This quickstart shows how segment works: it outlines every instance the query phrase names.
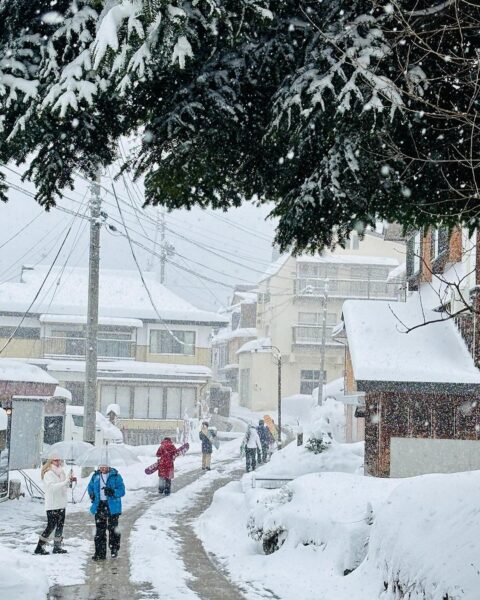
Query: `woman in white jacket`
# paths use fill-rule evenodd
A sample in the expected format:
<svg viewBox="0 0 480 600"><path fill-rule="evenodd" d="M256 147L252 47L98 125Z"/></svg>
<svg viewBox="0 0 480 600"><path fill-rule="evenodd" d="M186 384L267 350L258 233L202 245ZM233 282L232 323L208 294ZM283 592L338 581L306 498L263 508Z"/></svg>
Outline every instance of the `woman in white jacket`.
<svg viewBox="0 0 480 600"><path fill-rule="evenodd" d="M256 457L258 448L261 452L261 444L259 436L257 430L254 426L250 424L247 429L243 442L245 450L246 466L246 471L255 470L256 466Z"/></svg>
<svg viewBox="0 0 480 600"><path fill-rule="evenodd" d="M62 554L68 552L62 548L63 533L68 487L72 481L76 481L75 477L67 477L63 468L63 461L58 458L49 458L42 467L41 472L41 477L44 483L45 499L45 506L47 517L47 526L39 538L37 546L35 550L35 554L46 555L50 553L44 549L49 537L55 529L53 554Z"/></svg>

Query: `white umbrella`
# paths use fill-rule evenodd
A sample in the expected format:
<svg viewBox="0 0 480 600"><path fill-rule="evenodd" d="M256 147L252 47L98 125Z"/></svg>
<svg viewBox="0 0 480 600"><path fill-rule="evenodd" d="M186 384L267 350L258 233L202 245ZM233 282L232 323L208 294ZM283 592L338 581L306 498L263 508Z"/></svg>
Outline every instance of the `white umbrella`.
<svg viewBox="0 0 480 600"><path fill-rule="evenodd" d="M79 464L86 467L93 467L102 465L113 466L127 466L141 461L133 453L124 446L119 444L111 445L107 444L102 446L94 447L87 451L83 456L79 458Z"/></svg>
<svg viewBox="0 0 480 600"><path fill-rule="evenodd" d="M74 463L88 451L92 449L92 445L83 441L67 440L65 441L57 442L44 451L43 458L49 459L50 458L57 458Z"/></svg>

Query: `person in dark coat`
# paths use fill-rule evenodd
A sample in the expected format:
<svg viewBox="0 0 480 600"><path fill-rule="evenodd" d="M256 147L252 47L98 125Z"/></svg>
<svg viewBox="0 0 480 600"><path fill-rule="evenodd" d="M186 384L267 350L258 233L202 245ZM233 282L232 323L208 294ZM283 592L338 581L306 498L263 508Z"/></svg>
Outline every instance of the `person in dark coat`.
<svg viewBox="0 0 480 600"><path fill-rule="evenodd" d="M213 447L211 434L208 428L208 422L203 422L199 437L201 441L202 447L202 470L210 470Z"/></svg>
<svg viewBox="0 0 480 600"><path fill-rule="evenodd" d="M166 496L170 495L171 491L171 481L174 476L174 461L179 455L184 454L189 450L189 443L184 444L177 449L169 437L165 437L161 443L155 455L160 459L157 462L157 467L159 479L159 493L163 494Z"/></svg>
<svg viewBox="0 0 480 600"><path fill-rule="evenodd" d="M106 465L100 465L98 470L93 473L88 486L88 492L92 503L89 511L95 515L96 531L94 540L95 546L95 552L92 559L96 561L106 559L107 535L108 529L108 543L112 558L116 558L119 552L121 536L118 527L119 518L122 511L122 504L121 499L125 494L125 488L123 480L117 470Z"/></svg>
<svg viewBox="0 0 480 600"><path fill-rule="evenodd" d="M266 463L268 459L268 453L270 445L274 440L272 435L268 427L264 424L264 420L262 418L259 422L257 429L260 440L262 450L258 449L258 463Z"/></svg>

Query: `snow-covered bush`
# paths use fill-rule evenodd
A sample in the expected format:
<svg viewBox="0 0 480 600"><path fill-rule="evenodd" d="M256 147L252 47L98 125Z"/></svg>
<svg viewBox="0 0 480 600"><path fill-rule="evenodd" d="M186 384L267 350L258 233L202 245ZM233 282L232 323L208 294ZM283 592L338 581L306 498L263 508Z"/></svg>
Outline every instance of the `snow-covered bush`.
<svg viewBox="0 0 480 600"><path fill-rule="evenodd" d="M323 434L319 437L310 437L307 441L305 445L306 449L314 453L315 454L319 454L325 451L329 448L331 444L331 440L325 435Z"/></svg>

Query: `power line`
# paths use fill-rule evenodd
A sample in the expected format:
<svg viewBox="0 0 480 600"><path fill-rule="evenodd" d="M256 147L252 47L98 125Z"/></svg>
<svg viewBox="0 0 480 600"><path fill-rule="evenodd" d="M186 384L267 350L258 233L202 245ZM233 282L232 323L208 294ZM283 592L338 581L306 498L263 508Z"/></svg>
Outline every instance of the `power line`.
<svg viewBox="0 0 480 600"><path fill-rule="evenodd" d="M14 338L34 304L38 298L63 248L71 231L73 224L72 222L57 252L53 262L50 266L39 288L32 301L23 315L20 321L12 333L3 346L0 350L1 355Z"/></svg>
<svg viewBox="0 0 480 600"><path fill-rule="evenodd" d="M154 301L149 288L146 283L144 276L137 259L135 252L133 248L132 241L129 235L125 222L122 222L124 226L131 253L133 258L142 282L143 286L146 291L151 304L157 316L161 323L168 332L171 337L178 343L183 346L189 345L179 339L170 329L160 314ZM112 187L115 197L120 215L123 221L123 214L118 200L113 182L112 183Z"/></svg>
<svg viewBox="0 0 480 600"><path fill-rule="evenodd" d="M1 249L9 243L9 242L14 240L37 219L44 213L43 209L39 214L38 214L8 239L0 245L0 249Z"/></svg>

